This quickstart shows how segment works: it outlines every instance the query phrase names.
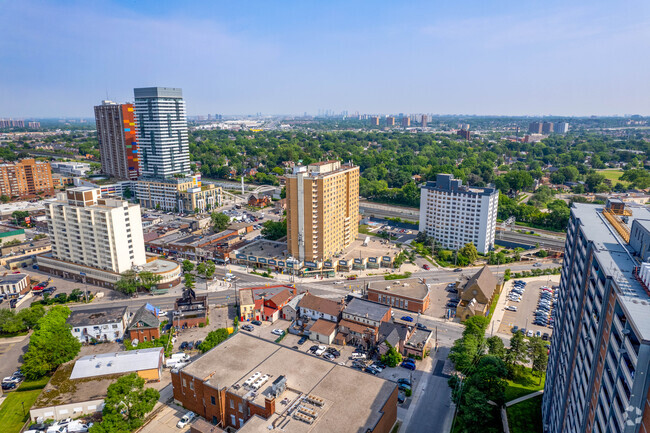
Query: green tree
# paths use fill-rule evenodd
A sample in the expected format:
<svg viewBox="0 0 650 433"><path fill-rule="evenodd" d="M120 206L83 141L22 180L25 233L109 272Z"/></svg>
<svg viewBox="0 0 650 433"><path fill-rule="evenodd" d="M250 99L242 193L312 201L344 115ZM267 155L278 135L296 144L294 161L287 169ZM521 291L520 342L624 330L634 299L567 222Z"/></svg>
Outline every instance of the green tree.
<svg viewBox="0 0 650 433"><path fill-rule="evenodd" d="M72 334L66 320L70 313L69 308L62 306L53 306L44 316L38 320L37 328L31 336L28 349L23 358L22 370L28 379L36 379L54 370L61 364L75 358L81 348L81 344Z"/></svg>
<svg viewBox="0 0 650 433"><path fill-rule="evenodd" d="M473 335L481 342L484 338L485 332L489 324L489 319L484 316L473 316L462 322L465 328L463 332L463 337L469 335Z"/></svg>
<svg viewBox="0 0 650 433"><path fill-rule="evenodd" d="M139 287L139 283L137 277L137 273L132 270L128 270L121 274L121 279L116 282L115 286L116 290L125 294L129 295L135 293Z"/></svg>
<svg viewBox="0 0 650 433"><path fill-rule="evenodd" d="M455 341L449 353L448 357L452 362L456 370L465 372L472 366L477 356L480 356L480 346L479 340L475 335L469 334Z"/></svg>
<svg viewBox="0 0 650 433"><path fill-rule="evenodd" d="M186 274L184 274L184 284L186 288L190 289L194 289L195 285L195 279L193 275L188 273Z"/></svg>
<svg viewBox="0 0 650 433"><path fill-rule="evenodd" d="M25 225L25 218L29 217L29 212L27 211L14 211L12 214L12 218L15 222L16 224L21 225Z"/></svg>
<svg viewBox="0 0 650 433"><path fill-rule="evenodd" d="M0 202L5 203L7 203L12 199L8 196L3 194L3 195L0 196Z"/></svg>
<svg viewBox="0 0 650 433"><path fill-rule="evenodd" d="M542 339L538 337L534 337L529 340L528 347L528 354L529 358L532 362L532 371L539 375L541 384L541 378L546 369L548 362L548 351L547 347Z"/></svg>
<svg viewBox="0 0 650 433"><path fill-rule="evenodd" d="M398 352L396 348L391 345L387 341L386 343L389 349L385 354L381 356L381 361L385 364L390 367L395 367L402 362L402 355Z"/></svg>
<svg viewBox="0 0 650 433"><path fill-rule="evenodd" d="M194 267L194 263L187 259L182 262L182 269L185 273L193 271L195 266Z"/></svg>
<svg viewBox="0 0 650 433"><path fill-rule="evenodd" d="M229 336L228 331L224 328L220 328L216 330L209 332L207 336L199 346L199 350L203 353L208 351L227 339Z"/></svg>
<svg viewBox="0 0 650 433"><path fill-rule="evenodd" d="M464 256L468 258L470 264L472 264L478 260L478 253L476 248L474 244L472 243L467 243L459 252Z"/></svg>
<svg viewBox="0 0 650 433"><path fill-rule="evenodd" d="M150 412L160 397L159 392L152 388L143 389L145 381L135 373L130 374L122 377L108 387L103 409L101 422L92 426L89 431L92 433L102 433L129 432L133 431L142 425L146 414Z"/></svg>
<svg viewBox="0 0 650 433"><path fill-rule="evenodd" d="M202 275L204 275L206 271L206 264L203 262L202 262L197 265L197 274L201 276Z"/></svg>
<svg viewBox="0 0 650 433"><path fill-rule="evenodd" d="M143 286L147 291L151 291L162 279L162 276L148 271L143 271L138 274L138 278L141 286Z"/></svg>
<svg viewBox="0 0 650 433"><path fill-rule="evenodd" d="M287 198L286 197L286 186L284 187L282 187L280 194L280 198L283 199Z"/></svg>
<svg viewBox="0 0 650 433"><path fill-rule="evenodd" d="M227 229L229 225L230 221L230 217L220 212L213 212L211 215L211 219L213 226L214 232L220 232Z"/></svg>
<svg viewBox="0 0 650 433"><path fill-rule="evenodd" d="M206 263L206 267L204 275L205 275L205 278L210 279L212 278L216 270L216 266L214 262L211 260L209 260L204 263Z"/></svg>
<svg viewBox="0 0 650 433"><path fill-rule="evenodd" d="M277 222L269 220L263 223L263 227L261 233L264 237L270 240L276 240L281 238L287 235L287 224L286 219L281 221Z"/></svg>
<svg viewBox="0 0 650 433"><path fill-rule="evenodd" d="M507 384L505 379L508 374L506 367L502 360L495 356L484 356L479 360L475 369L471 375L467 380L467 385L474 387L486 395L489 400L493 401L499 405L505 404L505 391Z"/></svg>
<svg viewBox="0 0 650 433"><path fill-rule="evenodd" d="M500 337L496 336L491 337L487 338L486 342L488 349L488 353L501 359L504 359L505 355L505 347L503 342Z"/></svg>
<svg viewBox="0 0 650 433"><path fill-rule="evenodd" d="M522 363L527 362L527 344L525 340L524 336L522 332L515 332L510 340L510 347L506 351L505 358L505 362L510 365L514 365L518 363Z"/></svg>
<svg viewBox="0 0 650 433"><path fill-rule="evenodd" d="M458 415L462 420L466 432L473 433L485 433L485 425L489 423L492 418L492 406L488 403L488 399L484 393L472 386L467 386L459 396L455 403L459 406Z"/></svg>

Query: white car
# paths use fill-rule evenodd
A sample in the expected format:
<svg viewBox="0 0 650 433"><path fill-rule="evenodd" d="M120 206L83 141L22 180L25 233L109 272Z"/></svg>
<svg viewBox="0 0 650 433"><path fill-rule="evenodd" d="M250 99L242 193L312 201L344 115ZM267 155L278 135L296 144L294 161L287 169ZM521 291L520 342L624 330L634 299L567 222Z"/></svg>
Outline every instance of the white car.
<svg viewBox="0 0 650 433"><path fill-rule="evenodd" d="M318 350L316 350L314 354L317 356L321 356L325 351L327 348L327 347L323 345L319 345L321 346L318 346Z"/></svg>
<svg viewBox="0 0 650 433"><path fill-rule="evenodd" d="M532 330L530 330L527 332L527 336L529 337L533 337L534 333Z"/></svg>
<svg viewBox="0 0 650 433"><path fill-rule="evenodd" d="M275 335L282 336L284 333L285 332L279 329L274 329L270 332Z"/></svg>
<svg viewBox="0 0 650 433"><path fill-rule="evenodd" d="M370 366L370 367L374 369L379 372L383 371L383 368L378 365L374 363Z"/></svg>
<svg viewBox="0 0 650 433"><path fill-rule="evenodd" d="M506 310L513 311L517 312L515 311L517 311L517 307L515 306L508 306L507 305Z"/></svg>
<svg viewBox="0 0 650 433"><path fill-rule="evenodd" d="M177 426L179 428L183 428L187 426L196 416L194 412L190 411L189 411L178 421Z"/></svg>

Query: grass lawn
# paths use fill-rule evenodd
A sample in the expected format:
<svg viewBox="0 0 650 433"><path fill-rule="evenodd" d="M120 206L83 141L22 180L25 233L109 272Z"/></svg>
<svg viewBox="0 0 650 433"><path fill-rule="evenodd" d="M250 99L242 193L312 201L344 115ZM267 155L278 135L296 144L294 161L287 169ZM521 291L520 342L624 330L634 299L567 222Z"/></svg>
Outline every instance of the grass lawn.
<svg viewBox="0 0 650 433"><path fill-rule="evenodd" d="M512 406L506 409L508 418L509 428L511 433L542 433L542 414L541 407L543 395L540 395Z"/></svg>
<svg viewBox="0 0 650 433"><path fill-rule="evenodd" d="M28 334L28 331L23 331L25 332L9 333L4 333L0 334L0 338L11 338L19 336L24 336Z"/></svg>
<svg viewBox="0 0 650 433"><path fill-rule="evenodd" d="M24 381L17 390L6 393L6 398L0 407L0 424L4 433L18 433L29 418L29 410L34 403L41 392L42 388L47 384L50 378L49 375L34 381Z"/></svg>
<svg viewBox="0 0 650 433"><path fill-rule="evenodd" d="M492 321L491 320L492 317L497 304L501 293L500 293L496 295L490 307L490 313L489 311L488 321Z"/></svg>
<svg viewBox="0 0 650 433"><path fill-rule="evenodd" d="M545 379L545 375L542 377L541 384L539 376L533 376L530 369L527 368L519 374L512 380L508 380L505 392L505 401L507 402L520 397L542 389L544 388Z"/></svg>
<svg viewBox="0 0 650 433"><path fill-rule="evenodd" d="M624 185L629 185L629 182L625 181L620 181L619 178L623 175L623 171L618 169L605 169L601 170L597 170L597 173L602 175L607 179L611 181L614 185L618 182L622 183Z"/></svg>

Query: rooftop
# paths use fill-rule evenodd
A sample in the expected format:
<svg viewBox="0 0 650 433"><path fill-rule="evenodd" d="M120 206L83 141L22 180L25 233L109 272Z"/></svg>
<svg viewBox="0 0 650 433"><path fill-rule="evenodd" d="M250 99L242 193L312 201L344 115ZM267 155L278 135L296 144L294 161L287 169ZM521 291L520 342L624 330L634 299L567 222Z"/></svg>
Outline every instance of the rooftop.
<svg viewBox="0 0 650 433"><path fill-rule="evenodd" d="M400 280L371 282L368 289L380 292L419 300L423 300L429 295L431 284L426 284L420 277Z"/></svg>
<svg viewBox="0 0 650 433"><path fill-rule="evenodd" d="M438 174L435 182L433 181L426 182L422 188L441 191L450 192L470 193L482 195L491 195L499 191L494 188L471 187L466 185L462 185L462 180L456 178L451 174Z"/></svg>
<svg viewBox="0 0 650 433"><path fill-rule="evenodd" d="M310 329L309 328L310 332L315 333L326 335L330 335L337 327L337 323L324 319L319 319L315 322L314 322Z"/></svg>
<svg viewBox="0 0 650 433"><path fill-rule="evenodd" d="M364 317L376 321L380 321L390 309L391 307L357 298L353 298L344 310L344 312L355 316Z"/></svg>
<svg viewBox="0 0 650 433"><path fill-rule="evenodd" d="M237 249L231 254L244 254L248 256L263 257L283 260L288 258L287 245L286 243L272 241L264 239L260 239Z"/></svg>
<svg viewBox="0 0 650 433"><path fill-rule="evenodd" d="M21 274L8 274L4 276L0 277L0 284L14 284L19 282L28 277L28 276L29 275L20 273Z"/></svg>
<svg viewBox="0 0 650 433"><path fill-rule="evenodd" d="M156 273L163 273L175 270L181 266L175 261L157 258L157 259L150 262L146 263L141 266L142 270L151 272Z"/></svg>
<svg viewBox="0 0 650 433"><path fill-rule="evenodd" d="M270 395L272 382L283 375L286 379L287 390L277 398L288 398L293 401L302 393L316 395L325 401L324 407L318 408L319 416L312 426L290 417L283 418L281 422L283 432L364 432L373 428L382 415L381 410L396 387L395 383L313 356L243 333L237 333L183 369L183 372L206 380L209 385L219 389L226 388L229 392L240 395L263 407L265 395ZM270 419L252 418L238 431L252 433L271 430L267 428L288 406L276 403L276 412ZM255 393L242 385L258 371L262 375L268 375L268 380Z"/></svg>
<svg viewBox="0 0 650 433"><path fill-rule="evenodd" d="M148 305L144 305L138 309L134 315L128 328L129 330L133 329L152 328L158 328L160 325L160 321L158 318L148 307L152 307ZM142 322L142 327L137 325Z"/></svg>
<svg viewBox="0 0 650 433"><path fill-rule="evenodd" d="M342 305L339 303L330 299L328 299L316 296L307 292L299 303L299 307L328 314L334 316L338 316L342 309Z"/></svg>
<svg viewBox="0 0 650 433"><path fill-rule="evenodd" d="M127 307L106 307L94 309L74 310L67 319L67 323L73 327L82 326L90 326L121 322L126 313Z"/></svg>
<svg viewBox="0 0 650 433"><path fill-rule="evenodd" d="M607 276L613 278L621 303L632 325L640 339L650 342L650 315L648 314L650 302L650 298L641 284L636 279L633 274L634 268L640 265L638 257L634 256L635 252L630 245L625 243L618 234L614 227L606 220L602 213L604 206L598 205L575 203L572 208L572 212L580 221L582 231L588 241L592 242L594 246L594 255L600 264L603 271ZM627 204L627 209L632 213L628 218L627 227L631 227L633 220L650 220L650 208L641 205Z"/></svg>
<svg viewBox="0 0 650 433"><path fill-rule="evenodd" d="M127 373L153 369L158 369L160 364L163 351L162 347L134 350L130 351L106 353L102 354L85 356L76 361L69 379L77 379L100 376Z"/></svg>
<svg viewBox="0 0 650 433"><path fill-rule="evenodd" d="M70 362L62 365L58 368L35 402L32 408L41 408L66 404L77 403L105 398L109 386L119 378L123 374L113 374L81 379L69 379L73 369L74 363Z"/></svg>

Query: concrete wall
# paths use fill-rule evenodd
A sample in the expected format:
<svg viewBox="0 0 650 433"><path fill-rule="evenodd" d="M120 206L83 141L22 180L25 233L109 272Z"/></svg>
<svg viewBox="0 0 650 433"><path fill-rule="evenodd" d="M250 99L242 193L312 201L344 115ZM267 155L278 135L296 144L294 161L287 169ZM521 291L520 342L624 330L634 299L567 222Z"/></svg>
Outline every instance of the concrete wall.
<svg viewBox="0 0 650 433"><path fill-rule="evenodd" d="M102 411L104 404L104 399L97 399L97 400L59 405L40 408L34 408L30 409L30 419L34 422L36 422L37 418L42 417L44 420L49 419L59 420L67 418L76 418L85 415L92 414Z"/></svg>

